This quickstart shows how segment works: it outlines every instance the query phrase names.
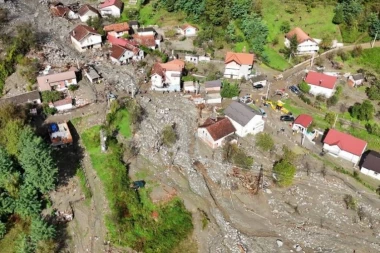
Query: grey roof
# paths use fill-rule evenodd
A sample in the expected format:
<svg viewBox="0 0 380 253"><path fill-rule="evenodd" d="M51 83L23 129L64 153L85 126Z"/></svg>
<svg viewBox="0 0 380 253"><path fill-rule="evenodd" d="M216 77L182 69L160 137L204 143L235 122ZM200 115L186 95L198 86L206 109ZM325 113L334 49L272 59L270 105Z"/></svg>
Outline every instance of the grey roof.
<svg viewBox="0 0 380 253"><path fill-rule="evenodd" d="M1 99L0 101L0 105L2 103L13 103L18 105L19 104L31 103L32 102L35 100L41 99L39 91L33 91L10 97Z"/></svg>
<svg viewBox="0 0 380 253"><path fill-rule="evenodd" d="M364 75L361 73L357 73L359 74L352 75L352 77L355 81L359 80L363 80L364 79Z"/></svg>
<svg viewBox="0 0 380 253"><path fill-rule="evenodd" d="M130 20L129 22L128 20L128 23L130 26L135 25L139 25L138 21L134 20Z"/></svg>
<svg viewBox="0 0 380 253"><path fill-rule="evenodd" d="M247 125L250 120L255 116L261 114L246 105L235 101L230 104L230 105L224 112L226 116L227 116L238 123L242 126L243 126Z"/></svg>
<svg viewBox="0 0 380 253"><path fill-rule="evenodd" d="M141 27L137 29L136 28L137 32L155 32L155 29L153 27L149 27L141 28Z"/></svg>
<svg viewBox="0 0 380 253"><path fill-rule="evenodd" d="M209 81L205 82L205 88L208 88L221 87L222 81L220 80L211 80L213 81Z"/></svg>
<svg viewBox="0 0 380 253"><path fill-rule="evenodd" d="M265 75L257 75L259 76L252 77L250 80L253 82L258 82L262 81L267 80L267 76Z"/></svg>
<svg viewBox="0 0 380 253"><path fill-rule="evenodd" d="M363 162L361 167L370 170L380 173L380 153L371 150L368 154L364 157Z"/></svg>
<svg viewBox="0 0 380 253"><path fill-rule="evenodd" d="M100 77L96 70L91 66L89 66L88 71L85 72L90 76L91 79L95 79L100 78Z"/></svg>

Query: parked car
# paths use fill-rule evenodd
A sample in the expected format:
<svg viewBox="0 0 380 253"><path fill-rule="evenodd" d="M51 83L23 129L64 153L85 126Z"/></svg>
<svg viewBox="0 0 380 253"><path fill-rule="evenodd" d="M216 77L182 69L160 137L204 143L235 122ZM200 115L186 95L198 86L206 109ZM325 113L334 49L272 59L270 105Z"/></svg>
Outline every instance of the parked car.
<svg viewBox="0 0 380 253"><path fill-rule="evenodd" d="M294 117L290 115L282 115L284 116L280 116L280 120L283 121L294 121Z"/></svg>
<svg viewBox="0 0 380 253"><path fill-rule="evenodd" d="M266 112L261 108L259 108L259 111L263 117L264 118L268 117L267 116Z"/></svg>
<svg viewBox="0 0 380 253"><path fill-rule="evenodd" d="M253 85L253 88L258 89L262 89L264 86L261 84L256 84L258 85Z"/></svg>
<svg viewBox="0 0 380 253"><path fill-rule="evenodd" d="M242 97L238 100L242 103L246 103L245 104L252 102L250 98L250 95L246 95Z"/></svg>
<svg viewBox="0 0 380 253"><path fill-rule="evenodd" d="M299 93L300 95L300 90L297 88L299 87L297 87L293 85L288 88L294 93L298 95Z"/></svg>

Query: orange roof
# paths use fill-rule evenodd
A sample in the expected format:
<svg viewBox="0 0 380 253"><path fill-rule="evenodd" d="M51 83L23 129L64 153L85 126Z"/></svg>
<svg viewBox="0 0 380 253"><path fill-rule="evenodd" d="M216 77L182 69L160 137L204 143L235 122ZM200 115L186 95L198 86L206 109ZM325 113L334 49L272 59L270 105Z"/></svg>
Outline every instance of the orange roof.
<svg viewBox="0 0 380 253"><path fill-rule="evenodd" d="M234 61L240 65L252 65L254 61L255 56L254 54L242 53L227 52L225 59L225 64L229 63L233 61Z"/></svg>
<svg viewBox="0 0 380 253"><path fill-rule="evenodd" d="M314 41L309 35L304 32L301 28L297 27L295 28L286 34L286 38L290 40L294 35L296 35L298 43L301 43L308 40Z"/></svg>
<svg viewBox="0 0 380 253"><path fill-rule="evenodd" d="M152 68L151 75L152 76L156 74L161 75L159 76L164 77L164 69L162 68L160 63L155 63Z"/></svg>
<svg viewBox="0 0 380 253"><path fill-rule="evenodd" d="M122 22L124 23L118 23L105 26L103 27L104 31L109 32L114 31L116 32L129 31L130 27L129 29L129 24L126 22Z"/></svg>
<svg viewBox="0 0 380 253"><path fill-rule="evenodd" d="M181 60L176 59L166 63L160 64L163 69L170 71L182 71L185 65L185 62Z"/></svg>
<svg viewBox="0 0 380 253"><path fill-rule="evenodd" d="M148 47L152 47L156 46L155 37L154 35L145 35L141 36L137 34L134 34L133 37L136 42L141 45Z"/></svg>

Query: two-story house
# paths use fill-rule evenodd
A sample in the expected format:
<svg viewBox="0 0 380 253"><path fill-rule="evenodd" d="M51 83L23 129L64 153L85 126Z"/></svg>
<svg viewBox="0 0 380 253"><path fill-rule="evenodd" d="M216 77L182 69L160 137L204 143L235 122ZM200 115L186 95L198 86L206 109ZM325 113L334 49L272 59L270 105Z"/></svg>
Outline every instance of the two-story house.
<svg viewBox="0 0 380 253"><path fill-rule="evenodd" d="M313 39L300 28L298 27L297 27L287 33L285 37L285 43L284 41L285 46L289 48L290 46L290 40L295 36L297 39L297 52L293 52L293 53L300 54L307 54L314 53L319 51L319 46L317 40Z"/></svg>
<svg viewBox="0 0 380 253"><path fill-rule="evenodd" d="M119 38L129 34L130 28L128 23L126 22L122 22L124 23L118 23L105 26L104 26L103 30L108 33L106 34L114 37Z"/></svg>
<svg viewBox="0 0 380 253"><path fill-rule="evenodd" d="M327 98L331 97L334 93L337 80L337 76L332 76L317 72L309 71L304 81L308 84L311 88L309 92L310 93L316 96L319 95L323 95Z"/></svg>
<svg viewBox="0 0 380 253"><path fill-rule="evenodd" d="M110 58L112 62L119 64L125 64L130 62L131 61L138 61L144 58L144 52L138 48L131 45L126 44L127 48L119 45L112 45L111 53Z"/></svg>
<svg viewBox="0 0 380 253"><path fill-rule="evenodd" d="M121 14L123 7L123 2L120 0L106 0L100 4L98 8L99 8L101 16L105 17L106 16L112 16L118 18L122 15Z"/></svg>
<svg viewBox="0 0 380 253"><path fill-rule="evenodd" d="M254 110L250 107L244 104L234 101L228 106L224 112L227 118L229 118L236 130L236 134L241 137L244 137L249 134L256 134L264 130L264 122L262 114L259 112Z"/></svg>
<svg viewBox="0 0 380 253"><path fill-rule="evenodd" d="M74 46L79 52L83 52L91 48L99 48L101 47L102 39L101 35L93 28L86 25L78 25L70 32L71 40L71 41Z"/></svg>
<svg viewBox="0 0 380 253"><path fill-rule="evenodd" d="M169 91L181 91L181 78L185 63L181 60L176 59L166 63L156 63L153 67L151 73L151 78L152 90Z"/></svg>
<svg viewBox="0 0 380 253"><path fill-rule="evenodd" d="M219 118L211 119L213 118L208 118L202 125L198 127L197 136L203 141L213 149L220 147L222 147L228 137L234 134L235 130L236 130L234 126L228 118Z"/></svg>
<svg viewBox="0 0 380 253"><path fill-rule="evenodd" d="M63 91L67 90L70 85L77 85L77 79L75 70L69 70L69 71L58 73L50 74L39 76L37 78L38 86L40 91L48 91L52 90Z"/></svg>
<svg viewBox="0 0 380 253"><path fill-rule="evenodd" d="M238 79L245 78L247 79L251 73L254 62L254 58L255 58L254 54L243 53L239 53L227 52L225 59L225 67L224 76L225 78Z"/></svg>

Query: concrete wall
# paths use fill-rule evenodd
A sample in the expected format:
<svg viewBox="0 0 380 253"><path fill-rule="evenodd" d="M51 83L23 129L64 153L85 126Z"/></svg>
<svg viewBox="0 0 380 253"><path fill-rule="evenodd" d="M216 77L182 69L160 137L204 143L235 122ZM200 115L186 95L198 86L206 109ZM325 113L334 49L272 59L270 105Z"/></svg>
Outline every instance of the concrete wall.
<svg viewBox="0 0 380 253"><path fill-rule="evenodd" d="M67 104L65 105L58 106L54 107L59 111L62 111L69 110L73 108L73 105L71 104Z"/></svg>
<svg viewBox="0 0 380 253"><path fill-rule="evenodd" d="M238 123L229 117L227 115L226 117L230 119L231 123L232 123L236 130L236 132L235 132L238 136L243 137L247 136L249 134L256 134L263 131L264 129L264 121L260 115L257 115L251 119L245 126L242 126Z"/></svg>

